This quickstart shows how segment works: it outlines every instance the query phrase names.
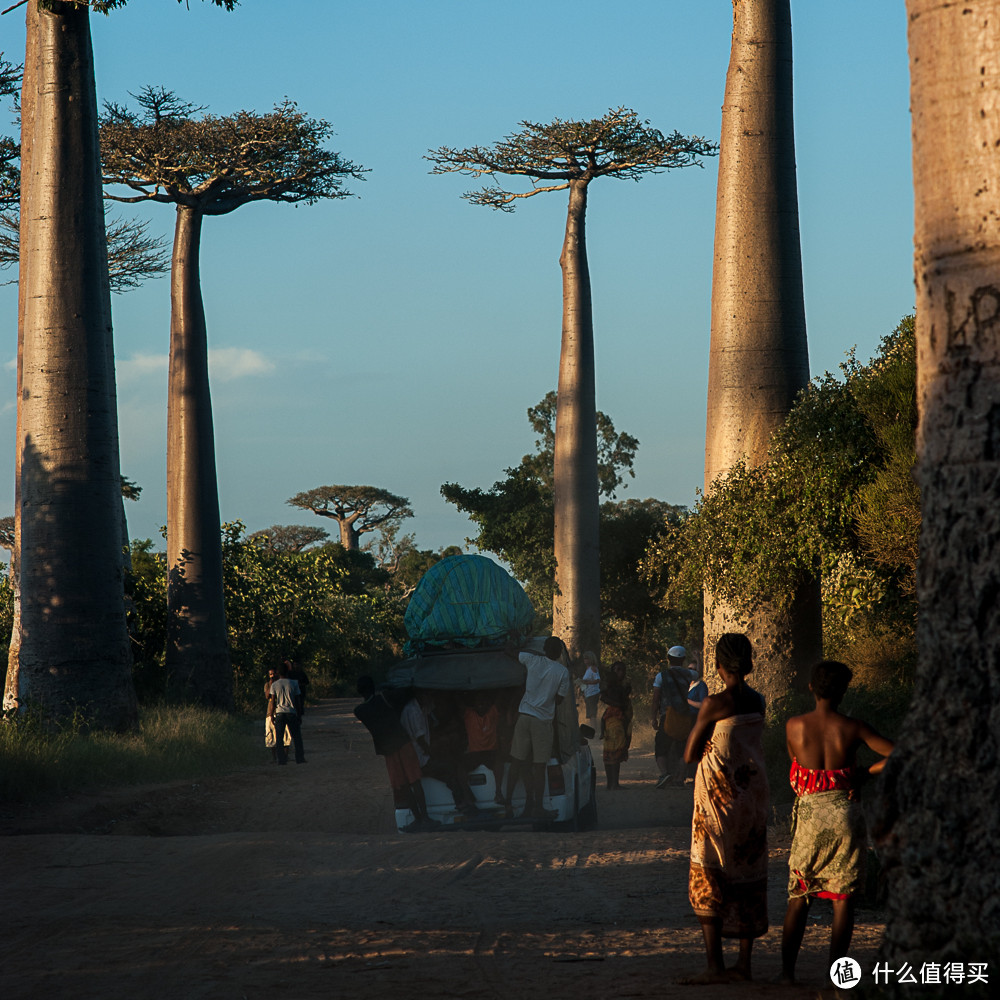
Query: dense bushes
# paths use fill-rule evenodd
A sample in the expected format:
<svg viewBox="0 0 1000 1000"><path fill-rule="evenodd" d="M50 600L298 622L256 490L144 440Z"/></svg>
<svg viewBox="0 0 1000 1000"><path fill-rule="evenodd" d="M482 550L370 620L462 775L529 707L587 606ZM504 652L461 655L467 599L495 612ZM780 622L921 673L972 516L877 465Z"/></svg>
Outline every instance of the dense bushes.
<svg viewBox="0 0 1000 1000"><path fill-rule="evenodd" d="M262 712L261 694L268 667L288 657L302 665L313 683L312 694L325 694L352 689L355 675L397 655L402 641L403 600L391 586L389 574L377 568L368 553L348 551L337 543L293 553L272 550L264 537L247 537L240 521L223 526L224 588L236 701L240 710ZM164 663L166 607L165 598L165 560L162 553L152 553L152 541L133 542L129 621L135 664L134 673L140 700L163 697L168 687Z"/></svg>

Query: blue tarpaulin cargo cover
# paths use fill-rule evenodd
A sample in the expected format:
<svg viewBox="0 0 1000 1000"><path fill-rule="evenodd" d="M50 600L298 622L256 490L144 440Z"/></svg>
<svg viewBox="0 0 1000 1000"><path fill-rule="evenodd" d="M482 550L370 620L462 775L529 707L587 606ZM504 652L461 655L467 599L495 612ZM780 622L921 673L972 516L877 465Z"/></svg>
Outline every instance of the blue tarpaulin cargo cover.
<svg viewBox="0 0 1000 1000"><path fill-rule="evenodd" d="M488 558L477 555L455 555L441 560L425 573L410 599L404 620L408 636L407 652L415 652L427 646L462 646L471 647L501 643L509 637L517 638L530 635L535 618L534 608L521 586L505 570Z"/></svg>

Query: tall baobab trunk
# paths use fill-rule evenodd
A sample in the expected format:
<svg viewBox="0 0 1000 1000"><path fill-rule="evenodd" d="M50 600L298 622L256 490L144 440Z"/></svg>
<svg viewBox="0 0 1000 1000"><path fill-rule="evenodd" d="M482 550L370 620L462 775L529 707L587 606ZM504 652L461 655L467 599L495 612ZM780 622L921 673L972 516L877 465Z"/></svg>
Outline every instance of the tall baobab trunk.
<svg viewBox="0 0 1000 1000"><path fill-rule="evenodd" d="M923 520L918 567L918 670L911 708L884 774L877 828L889 884L888 914L881 958L894 968L906 960L918 970L924 962L989 963L990 986L968 982L952 988L957 996L986 996L1000 967L1000 827L997 823L1000 777L997 760L1000 687L1000 307L1000 211L996 151L1000 141L1000 1L970 0L956 6L933 0L908 0L915 211L916 314L919 418L917 446Z"/></svg>
<svg viewBox="0 0 1000 1000"><path fill-rule="evenodd" d="M40 11L38 3L27 4L27 37L22 130L26 159L22 164L22 195L17 450L18 484L14 558L20 585L19 627L9 662L6 696L20 705L38 704L47 715L66 718L80 708L96 724L125 729L136 721L136 707L123 597L119 458L110 301L97 128L97 109L88 11L71 3L55 2Z"/></svg>
<svg viewBox="0 0 1000 1000"><path fill-rule="evenodd" d="M11 550L9 576L13 594L13 618L3 699L3 711L17 709L20 662L19 656L21 628L20 617L20 587L18 563L18 540L20 536L21 448L16 446L14 458L14 532L15 540ZM37 87L36 60L38 33L37 18L39 13L30 4L26 17L26 49L21 90L21 120L31 124L34 120L34 104ZM18 299L16 377L16 399L20 401L22 394L23 337L27 281L18 280ZM25 245L28 238L27 221L31 217L30 186L23 182L20 187L19 226L19 245ZM22 179L32 176L32 130L30 126L21 129L20 146L20 167ZM21 407L17 404L15 442L22 440ZM19 272L26 274L26 260L19 261Z"/></svg>
<svg viewBox="0 0 1000 1000"><path fill-rule="evenodd" d="M554 450L553 484L555 519L554 553L556 558L555 591L553 602L553 631L566 642L573 658L588 650L599 652L600 628L599 492L597 465L595 365L591 292L585 240L587 181L572 181L571 185L566 230L560 261L563 277L563 317Z"/></svg>
<svg viewBox="0 0 1000 1000"><path fill-rule="evenodd" d="M171 271L171 320L167 428L167 575L167 667L174 689L186 698L214 707L231 708L234 702L224 603L220 522L208 364L207 333L201 289L199 260L202 213L197 207L178 205Z"/></svg>
<svg viewBox="0 0 1000 1000"><path fill-rule="evenodd" d="M799 236L792 97L792 45L789 0L734 0L734 26L722 118L715 241L707 418L705 492L742 459L752 466L766 461L770 434L784 422L797 393L809 379ZM804 686L809 666L821 655L821 623L818 585L806 586L787 613L764 608L750 620L725 606L712 608L712 597L706 593L705 648L711 650L722 631L745 631L755 648L755 681L769 701L787 692L789 686Z"/></svg>

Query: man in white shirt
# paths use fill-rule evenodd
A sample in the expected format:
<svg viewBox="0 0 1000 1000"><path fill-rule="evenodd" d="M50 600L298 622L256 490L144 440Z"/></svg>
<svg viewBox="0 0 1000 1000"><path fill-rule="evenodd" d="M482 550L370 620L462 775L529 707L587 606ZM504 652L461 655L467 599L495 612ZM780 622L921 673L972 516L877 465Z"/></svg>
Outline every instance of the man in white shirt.
<svg viewBox="0 0 1000 1000"><path fill-rule="evenodd" d="M512 763L506 789L506 804L508 815L512 815L512 794L518 778L524 779L526 800L523 816L531 818L549 820L556 818L557 813L543 808L545 780L545 767L552 755L555 708L570 692L570 678L568 670L560 661L565 653L565 646L561 639L553 636L544 640L544 656L528 651L518 652L518 659L526 668L525 693L520 703L511 746Z"/></svg>

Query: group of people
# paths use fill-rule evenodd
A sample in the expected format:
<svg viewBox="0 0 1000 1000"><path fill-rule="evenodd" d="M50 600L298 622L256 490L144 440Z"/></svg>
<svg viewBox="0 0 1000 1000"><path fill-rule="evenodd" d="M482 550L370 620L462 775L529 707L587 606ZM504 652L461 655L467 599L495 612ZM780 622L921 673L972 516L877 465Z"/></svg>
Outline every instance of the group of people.
<svg viewBox="0 0 1000 1000"><path fill-rule="evenodd" d="M357 691L364 700L353 712L371 733L376 754L384 757L395 801L414 812L413 830L424 830L438 825L429 815L421 779L424 775L443 781L451 791L456 807L472 818L480 808L467 780L470 772L483 764L494 774L494 805L503 805L507 816L513 817L513 792L520 780L526 792L523 817L551 821L557 814L544 808L545 766L553 755L555 709L570 693L570 674L564 663L567 649L558 637L547 638L542 653L508 650L526 667L524 695L512 701L508 691L473 691L458 695L421 689L409 694L401 706L394 701L396 693L378 689L370 675L359 678ZM508 757L511 763L505 784L502 764Z"/></svg>
<svg viewBox="0 0 1000 1000"><path fill-rule="evenodd" d="M763 747L766 702L746 681L753 668L752 644L744 634L727 633L716 643L714 666L723 689L710 695L697 662L686 668L687 652L682 646L672 646L654 681L652 717L659 788L671 780L682 784L692 776L694 797L688 892L690 902L703 931L707 968L688 982L711 983L750 978L753 942L768 930L767 885L769 794ZM464 777L477 764L486 764L495 774L496 800L511 815L511 796L518 781L525 783L525 817L552 818L543 808L545 765L552 756L555 708L572 690L565 646L557 637L548 638L542 654L524 651L516 654L526 669L525 691L519 702L504 702L499 692L472 692L458 705L420 691L401 708L367 676L357 682L363 701L354 712L372 734L376 753L384 756L397 801L413 809L415 830L437 826L429 817L420 778L427 773L447 782L459 808L476 809ZM853 673L841 662L823 661L814 668L809 686L816 707L787 721L785 731L794 801L787 905L782 934L782 979L792 983L810 906L816 897L833 901L830 964L847 955L854 927L854 899L864 886L867 836L859 798L860 782L883 768L894 744L869 725L839 711ZM584 654L580 684L591 726L603 704L600 726L608 789L618 789L621 763L627 760L632 731L632 689L621 661L602 673L593 654ZM734 966L725 968L722 939L738 938L740 948ZM870 767L858 768L855 757L866 746L879 757ZM283 704L280 679L271 685L272 701ZM509 756L511 765L504 792L502 761Z"/></svg>
<svg viewBox="0 0 1000 1000"><path fill-rule="evenodd" d="M663 788L670 782L679 785L693 781L694 766L684 764L683 755L687 739L701 703L708 693L696 659L686 668L687 649L677 644L669 649L666 662L659 665L653 684L652 707L652 725L655 731L655 758L659 773L656 787ZM633 725L632 688L624 662L616 660L602 676L596 655L590 650L582 655L582 675L578 682L584 702L584 710L589 724L603 744L602 753L607 789L612 792L621 789L620 779L621 765L628 760ZM603 704L603 711L598 722L598 714Z"/></svg>
<svg viewBox="0 0 1000 1000"><path fill-rule="evenodd" d="M709 983L750 978L753 940L767 932L767 829L769 794L763 754L764 698L745 681L752 670L752 647L745 634L727 633L718 640L714 663L724 689L703 699L685 746L684 761L696 765L688 898L702 927L707 959L706 969L690 982ZM863 887L867 838L857 790L864 775L880 772L894 744L867 724L838 711L852 676L850 669L837 661L823 661L813 669L810 685L815 709L786 721L786 743L791 762L790 781L795 792L788 900L782 935L782 979L791 983L812 899L831 898L834 915L829 955L831 964L846 955L853 931L853 900ZM740 950L734 967L726 969L723 957L722 938L738 938ZM856 754L865 745L880 757L869 768L856 767Z"/></svg>

